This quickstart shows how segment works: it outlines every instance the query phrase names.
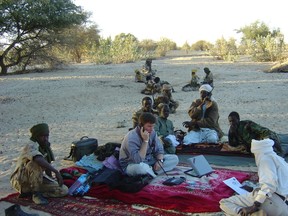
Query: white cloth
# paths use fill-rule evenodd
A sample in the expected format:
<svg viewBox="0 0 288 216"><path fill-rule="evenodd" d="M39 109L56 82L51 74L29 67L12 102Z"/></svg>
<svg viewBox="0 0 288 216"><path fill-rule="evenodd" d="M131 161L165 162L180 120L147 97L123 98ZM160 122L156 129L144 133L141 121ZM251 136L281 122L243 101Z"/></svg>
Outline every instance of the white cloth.
<svg viewBox="0 0 288 216"><path fill-rule="evenodd" d="M251 150L254 154L256 163L258 170L259 182L260 188L259 188L246 196L242 195L234 196L220 201L220 208L228 214L231 215L237 215L236 213L243 207L252 206L255 201L262 203L261 207L268 216L288 216L288 207L285 203L277 194L281 195L287 199L288 197L288 165L285 160L274 152L272 147L274 143L273 140L267 139L257 141L259 140L252 140L251 145Z"/></svg>
<svg viewBox="0 0 288 216"><path fill-rule="evenodd" d="M200 93L202 91L211 92L213 88L208 84L204 84L200 86L199 91Z"/></svg>
<svg viewBox="0 0 288 216"><path fill-rule="evenodd" d="M258 193L256 200L261 203L265 202L266 197L271 197L273 193L277 193L287 198L288 196L288 164L283 158L279 156L274 152L272 147L274 143L274 141L270 139L259 140L261 141L252 140L251 145L251 152L253 152L255 156L255 161L258 168L259 183L261 188Z"/></svg>
<svg viewBox="0 0 288 216"><path fill-rule="evenodd" d="M185 137L184 135L183 144L187 145L191 144L204 143L216 143L220 140L219 139L217 132L215 130L207 128L200 128L200 130L198 131L190 131Z"/></svg>
<svg viewBox="0 0 288 216"><path fill-rule="evenodd" d="M171 135L171 134L165 137L165 141L166 139L170 141L174 147L178 146L180 144L179 141L178 142L175 135Z"/></svg>
<svg viewBox="0 0 288 216"><path fill-rule="evenodd" d="M251 144L251 152L255 154L260 153L265 154L263 153L269 152L273 152L273 148L274 142L272 139L266 138L268 139L258 140L252 139Z"/></svg>
<svg viewBox="0 0 288 216"><path fill-rule="evenodd" d="M238 212L239 212L241 208L251 206L254 204L255 198L257 195L258 190L257 189L252 192L244 195L236 195L229 198L224 199L220 200L220 208L227 214L225 215L235 216L239 216ZM251 216L288 216L288 207L278 195L274 194L273 193L272 197L266 199L265 202L261 205L261 209L258 211L252 214Z"/></svg>

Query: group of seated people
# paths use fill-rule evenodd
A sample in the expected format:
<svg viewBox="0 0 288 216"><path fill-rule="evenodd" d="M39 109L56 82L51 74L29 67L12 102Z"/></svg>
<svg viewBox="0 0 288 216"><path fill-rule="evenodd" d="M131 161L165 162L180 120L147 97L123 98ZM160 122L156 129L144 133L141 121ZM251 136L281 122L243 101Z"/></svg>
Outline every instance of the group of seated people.
<svg viewBox="0 0 288 216"><path fill-rule="evenodd" d="M193 101L188 111L188 115L190 116L191 120L183 122L183 126L187 128L187 132L183 139L179 141L185 145L201 143L215 144L220 141L224 134L220 127L218 122L219 116L218 103L213 99L212 92L213 88L208 84L204 84L199 88L200 98ZM252 121L248 120L240 121L240 115L234 111L229 114L228 119L230 126L228 133L228 142L231 147L242 147L246 152L251 153L251 140L254 139L261 140L259 139L270 138L275 142L274 147L275 152L281 155L282 153L281 143L279 137L275 132ZM171 102L163 100L160 103L155 100L157 104L156 109L154 109L153 102L151 98L147 96L142 99L142 108L133 114L132 119L134 129L138 124L138 117L144 112L149 112L153 114L158 118L154 128L163 144L167 153L175 153L175 148L179 143L178 139L174 140L175 133L172 121L168 119L170 113L174 112L173 107L178 107L179 103L177 101L175 106L169 106Z"/></svg>
<svg viewBox="0 0 288 216"><path fill-rule="evenodd" d="M279 216L287 215L288 209L288 204L287 200L288 194L288 165L283 158L277 155L273 148L275 142L269 138L259 140L251 139L251 152L254 154L259 178L259 186L254 188L246 186L242 187L249 192L242 195L237 195L226 198L220 200L219 204L221 209L226 213L230 215L250 215L254 213L258 215ZM68 195L68 188L63 183L63 179L59 171L50 164L54 159L49 140L49 129L47 124L43 123L33 126L30 130L32 135L29 142L23 149L18 159L15 171L13 172L10 180L13 188L19 192L19 198L27 197L31 197L34 203L39 204L48 204L47 197L62 197ZM123 172L129 176L148 174L154 177L160 174L174 169L180 161L176 154L168 154L166 153L155 129L157 124L157 118L151 112L143 112L139 117L139 124L133 129L126 134L121 144L119 155L119 163ZM162 110L163 114L161 121L169 114L168 107L164 105Z"/></svg>
<svg viewBox="0 0 288 216"><path fill-rule="evenodd" d="M191 74L192 78L191 78L190 82L182 87L182 91L186 91L184 92L191 91L197 91L203 83L204 84L209 84L212 88L213 86L213 75L209 68L207 67L204 68L205 76L203 79L203 81L200 81L200 77L196 74L197 70L198 69L192 69L192 73Z"/></svg>
<svg viewBox="0 0 288 216"><path fill-rule="evenodd" d="M135 72L135 82L140 82L142 83L147 81L147 77L152 77L156 74L156 70L153 70L152 67L152 59L148 58L149 59L146 59L145 63L140 70L138 69L137 69L133 72Z"/></svg>
<svg viewBox="0 0 288 216"><path fill-rule="evenodd" d="M287 199L288 195L288 166L284 159L279 156L282 152L280 139L276 133L249 120L241 121L238 113L234 111L229 114L228 119L230 126L228 134L229 145L236 147L243 146L250 152L254 154L258 171L260 187L253 190L247 195L234 196L220 201L220 208L231 215L248 215L259 211L273 213L267 215L285 215L288 211ZM168 103L158 103L156 111L153 107L153 101L149 96L142 98L142 108L133 114L133 128L127 133L122 141L119 153L119 163L124 173L130 176L150 173L154 177L159 174L174 169L180 161L176 153L176 147L179 143L175 136L173 122L168 119L170 113L174 113ZM10 180L12 187L19 192L19 198L30 196L35 204L48 204L47 197L60 197L68 195L68 189L63 183L63 179L59 171L50 164L55 159L49 142L49 126L45 123L35 125L30 129L31 135L30 141L23 149L18 159L15 170L12 174ZM213 98L211 85L205 83L199 87L200 98L193 101L188 111L191 120L182 122L188 131L182 140L182 144L201 143L218 143L224 133L222 131L218 123L219 118L218 105ZM166 89L171 93L171 88Z"/></svg>

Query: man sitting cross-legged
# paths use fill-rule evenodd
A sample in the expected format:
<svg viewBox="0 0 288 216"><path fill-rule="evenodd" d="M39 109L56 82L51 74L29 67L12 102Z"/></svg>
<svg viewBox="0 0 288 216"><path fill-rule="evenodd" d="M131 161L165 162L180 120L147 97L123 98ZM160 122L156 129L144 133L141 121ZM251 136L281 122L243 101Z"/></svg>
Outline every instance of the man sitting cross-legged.
<svg viewBox="0 0 288 216"><path fill-rule="evenodd" d="M149 174L154 177L158 174L163 173L165 169L165 171L169 171L176 167L179 161L177 155L173 154L168 154L164 155L163 145L161 144L159 139L154 129L154 125L156 122L156 117L150 113L145 112L140 115L139 120L139 126L132 130L128 132L124 138L121 145L119 156L120 165L124 172L130 176L145 174Z"/></svg>
<svg viewBox="0 0 288 216"><path fill-rule="evenodd" d="M17 161L16 168L11 177L10 180L12 187L20 193L19 197L26 197L31 195L34 203L39 204L47 204L48 202L45 197L62 197L68 194L68 188L63 184L63 180L61 174L51 165L51 161L54 161L54 156L52 151L50 147L49 138L49 128L47 124L44 123L33 126L30 130L32 134L30 141L23 149ZM56 182L53 178L52 173L54 173L57 180ZM45 179L44 170L48 177Z"/></svg>
<svg viewBox="0 0 288 216"><path fill-rule="evenodd" d="M251 193L234 196L220 200L220 208L228 215L237 215L246 216L250 215L269 216L288 216L288 200L287 202L288 194L288 166L287 162L273 151L274 141L270 139L258 140L252 139L251 146L251 152L254 154L256 163L258 169L259 183L259 187L254 189L248 186L241 187Z"/></svg>
<svg viewBox="0 0 288 216"><path fill-rule="evenodd" d="M188 111L191 121L186 121L182 123L184 127L188 128L188 132L183 141L184 144L207 143L217 143L223 135L223 133L220 127L218 122L219 118L219 114L218 105L212 96L212 88L209 84L205 84L200 87L199 91L200 95L200 98L193 101Z"/></svg>
<svg viewBox="0 0 288 216"><path fill-rule="evenodd" d="M162 104L158 105L159 113L159 117L157 117L157 120L154 128L158 136L163 144L164 148L164 149L166 153L175 154L176 150L176 146L180 143L176 140L176 137L174 133L174 128L173 123L172 121L168 119L169 115L169 106L166 104L160 103Z"/></svg>

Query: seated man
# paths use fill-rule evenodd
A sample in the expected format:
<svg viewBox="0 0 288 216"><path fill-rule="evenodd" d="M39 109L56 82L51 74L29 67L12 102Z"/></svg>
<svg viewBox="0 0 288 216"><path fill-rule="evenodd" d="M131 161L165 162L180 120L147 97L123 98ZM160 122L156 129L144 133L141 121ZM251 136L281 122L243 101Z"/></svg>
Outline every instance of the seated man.
<svg viewBox="0 0 288 216"><path fill-rule="evenodd" d="M228 215L256 215L279 216L283 216L288 215L288 200L287 202L288 194L288 165L285 160L273 151L274 141L270 139L258 140L252 139L251 146L251 152L254 154L256 163L258 169L259 183L259 187L254 189L244 185L242 188L250 192L242 195L237 195L220 200L220 208Z"/></svg>
<svg viewBox="0 0 288 216"><path fill-rule="evenodd" d="M153 103L151 98L147 96L142 99L142 108L136 112L134 112L132 117L133 127L132 129L138 126L139 122L139 116L144 112L149 112L156 115L158 114L158 112L152 109Z"/></svg>
<svg viewBox="0 0 288 216"><path fill-rule="evenodd" d="M157 107L160 103L167 103L169 107L170 111L170 113L175 113L177 108L179 107L179 102L174 100L172 97L172 89L171 85L167 84L164 84L162 87L162 94L158 95L155 100L155 105L156 109Z"/></svg>
<svg viewBox="0 0 288 216"><path fill-rule="evenodd" d="M212 91L212 87L208 84L203 84L199 90L201 98L193 101L188 111L189 116L191 117L191 121L186 121L182 123L184 127L188 128L188 134L184 137L183 144L209 143L217 143L223 135L223 133L219 126L218 121L219 117L218 106L215 100L213 99L211 91Z"/></svg>
<svg viewBox="0 0 288 216"><path fill-rule="evenodd" d="M204 70L205 74L206 74L203 80L202 84L209 84L212 88L213 86L213 75L209 68L207 67L205 67Z"/></svg>
<svg viewBox="0 0 288 216"><path fill-rule="evenodd" d="M144 83L145 81L145 76L137 69L133 72L135 72L135 82L140 82Z"/></svg>
<svg viewBox="0 0 288 216"><path fill-rule="evenodd" d="M197 91L199 89L200 85L199 79L200 80L199 76L196 75L197 69L192 69L192 77L190 83L182 87L182 91L186 91L184 92L191 91Z"/></svg>
<svg viewBox="0 0 288 216"><path fill-rule="evenodd" d="M176 150L176 148L175 148L179 143L176 139L176 137L174 133L174 128L173 123L172 121L168 119L169 115L169 108L167 104L160 104L159 107L159 116L157 119L154 129L161 141L164 147L164 149L166 153L175 154Z"/></svg>
<svg viewBox="0 0 288 216"><path fill-rule="evenodd" d="M148 58L147 60L146 58L145 65L143 65L142 71L145 73L149 74L153 76L156 74L156 70L153 70L152 67L152 59Z"/></svg>
<svg viewBox="0 0 288 216"><path fill-rule="evenodd" d="M124 138L122 142L119 155L119 159L120 165L124 172L130 176L138 175L147 174L147 173L154 177L158 174L171 170L176 167L179 161L177 155L171 154L164 155L164 151L163 146L160 142L159 138L154 130L154 125L156 122L156 118L153 114L144 112L140 115L139 119L140 123L136 128L128 132Z"/></svg>
<svg viewBox="0 0 288 216"><path fill-rule="evenodd" d="M17 162L15 171L13 173L10 179L11 185L15 189L20 193L19 198L24 197L32 195L32 200L37 204L47 204L48 202L45 197L62 197L68 194L68 188L63 184L63 180L61 174L51 165L51 161L54 161L54 156L52 151L50 147L49 138L49 129L47 124L44 123L33 126L30 130L32 134L30 141L24 148ZM58 182L54 181L51 177L53 172ZM48 177L45 177L43 172L44 170Z"/></svg>
<svg viewBox="0 0 288 216"><path fill-rule="evenodd" d="M152 76L147 76L146 78L145 89L141 90L142 95L143 94L150 95L154 95L155 93L159 93L161 91L160 78L158 77L153 78Z"/></svg>
<svg viewBox="0 0 288 216"><path fill-rule="evenodd" d="M228 134L229 145L235 147L237 147L241 145L245 147L247 152L251 152L251 143L252 139L256 139L261 140L259 139L269 138L273 140L274 142L274 147L273 145L274 150L278 153L282 153L282 150L279 137L276 133L252 121L248 120L244 120L240 121L240 117L238 113L234 111L229 114L228 119L230 126Z"/></svg>

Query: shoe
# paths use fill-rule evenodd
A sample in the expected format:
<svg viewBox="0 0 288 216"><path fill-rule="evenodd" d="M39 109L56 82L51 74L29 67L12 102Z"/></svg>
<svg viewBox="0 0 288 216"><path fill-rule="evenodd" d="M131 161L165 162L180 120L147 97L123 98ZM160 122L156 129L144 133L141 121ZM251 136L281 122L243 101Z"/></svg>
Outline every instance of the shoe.
<svg viewBox="0 0 288 216"><path fill-rule="evenodd" d="M48 200L46 198L45 199L41 193L38 192L33 194L32 199L35 204L44 205L48 204Z"/></svg>
<svg viewBox="0 0 288 216"><path fill-rule="evenodd" d="M30 214L23 211L18 204L16 204L9 207L10 208L5 209L5 216L40 216L37 214Z"/></svg>

